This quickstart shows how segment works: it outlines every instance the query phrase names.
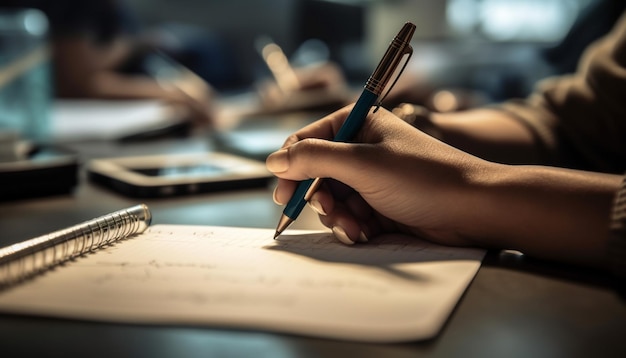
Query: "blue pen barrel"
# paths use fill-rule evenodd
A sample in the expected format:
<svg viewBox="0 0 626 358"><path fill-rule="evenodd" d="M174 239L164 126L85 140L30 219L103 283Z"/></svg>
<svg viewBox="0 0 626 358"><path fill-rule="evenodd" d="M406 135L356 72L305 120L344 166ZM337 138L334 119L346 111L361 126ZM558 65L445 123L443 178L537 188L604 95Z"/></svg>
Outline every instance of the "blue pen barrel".
<svg viewBox="0 0 626 358"><path fill-rule="evenodd" d="M354 107L346 119L333 140L337 142L345 142L350 140L357 134L366 118L367 114L378 98L376 94L367 90L363 90L362 94L357 101Z"/></svg>
<svg viewBox="0 0 626 358"><path fill-rule="evenodd" d="M292 197L285 207L283 213L285 215L294 220L295 220L302 210L306 204L306 200L302 200L312 184L315 179L308 179L300 182L294 193Z"/></svg>
<svg viewBox="0 0 626 358"><path fill-rule="evenodd" d="M364 90L342 126L332 141L339 142L345 142L352 139L360 129L370 110L379 96L367 90ZM306 204L304 198L315 179L307 179L299 184L290 200L284 208L283 214L294 220L296 219Z"/></svg>
<svg viewBox="0 0 626 358"><path fill-rule="evenodd" d="M370 110L377 100L393 75L404 56L409 55L399 73L403 71L412 53L410 42L415 30L415 24L407 22L392 41L381 61L368 80L361 95L336 135L333 141L338 142L346 142L352 140L361 128ZM282 233L299 214L321 182L321 177L301 182L286 206L277 227L275 238ZM397 80L397 76L389 88L393 87Z"/></svg>

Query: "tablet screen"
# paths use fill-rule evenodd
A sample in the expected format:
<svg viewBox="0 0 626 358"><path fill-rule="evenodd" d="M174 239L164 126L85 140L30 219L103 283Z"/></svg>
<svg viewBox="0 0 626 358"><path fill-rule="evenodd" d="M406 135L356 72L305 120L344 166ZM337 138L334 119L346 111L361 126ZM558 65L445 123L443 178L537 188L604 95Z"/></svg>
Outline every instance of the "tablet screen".
<svg viewBox="0 0 626 358"><path fill-rule="evenodd" d="M220 176L228 172L227 168L222 167L206 163L207 164L183 165L174 165L155 168L130 168L131 171L154 177L167 177L171 178L190 177L205 177Z"/></svg>

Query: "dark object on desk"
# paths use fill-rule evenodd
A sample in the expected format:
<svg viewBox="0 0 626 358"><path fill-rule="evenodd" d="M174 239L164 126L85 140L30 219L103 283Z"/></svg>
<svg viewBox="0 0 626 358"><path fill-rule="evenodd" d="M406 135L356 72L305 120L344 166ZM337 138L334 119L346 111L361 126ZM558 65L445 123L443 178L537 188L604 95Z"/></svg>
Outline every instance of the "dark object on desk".
<svg viewBox="0 0 626 358"><path fill-rule="evenodd" d="M61 148L43 146L36 147L28 153L25 159L6 162L0 162L0 201L13 200L55 195L66 194L70 193L78 183L78 169L79 165L78 156L74 153Z"/></svg>
<svg viewBox="0 0 626 358"><path fill-rule="evenodd" d="M192 123L188 120L183 120L185 121L174 122L160 126L154 126L153 128L138 132L124 135L117 138L117 141L123 143L145 141L167 138L181 138L189 136L193 127Z"/></svg>
<svg viewBox="0 0 626 358"><path fill-rule="evenodd" d="M90 180L125 195L133 197L165 197L208 192L266 186L272 177L265 167L263 163L231 154L214 153L202 153L129 157L91 160L88 164L87 173Z"/></svg>

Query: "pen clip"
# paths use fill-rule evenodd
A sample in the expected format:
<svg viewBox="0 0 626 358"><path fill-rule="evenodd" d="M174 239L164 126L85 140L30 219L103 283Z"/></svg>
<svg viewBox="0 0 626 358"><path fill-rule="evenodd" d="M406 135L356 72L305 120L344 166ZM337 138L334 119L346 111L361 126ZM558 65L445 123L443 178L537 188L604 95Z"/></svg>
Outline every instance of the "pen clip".
<svg viewBox="0 0 626 358"><path fill-rule="evenodd" d="M387 97L391 90L396 84L407 65L410 59L413 54L413 49L411 45L407 44L407 45L403 52L403 56L407 58L406 59L403 64L400 70L397 74L395 78L387 90L379 99L375 105L375 108L372 113L376 113L382 104L383 100Z"/></svg>

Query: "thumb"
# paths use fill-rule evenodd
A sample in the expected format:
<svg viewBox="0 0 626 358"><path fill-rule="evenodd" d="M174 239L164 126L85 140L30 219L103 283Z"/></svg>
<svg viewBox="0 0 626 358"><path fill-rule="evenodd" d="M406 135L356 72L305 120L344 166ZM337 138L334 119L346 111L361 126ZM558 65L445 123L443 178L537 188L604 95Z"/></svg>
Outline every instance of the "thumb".
<svg viewBox="0 0 626 358"><path fill-rule="evenodd" d="M355 144L336 142L320 139L312 138L308 138L281 149L269 155L266 160L266 166L269 171L280 178L299 181L311 178L332 178L340 180L343 177L349 177L354 167L354 163L358 162L354 149Z"/></svg>

